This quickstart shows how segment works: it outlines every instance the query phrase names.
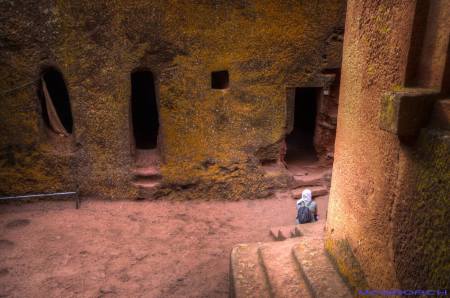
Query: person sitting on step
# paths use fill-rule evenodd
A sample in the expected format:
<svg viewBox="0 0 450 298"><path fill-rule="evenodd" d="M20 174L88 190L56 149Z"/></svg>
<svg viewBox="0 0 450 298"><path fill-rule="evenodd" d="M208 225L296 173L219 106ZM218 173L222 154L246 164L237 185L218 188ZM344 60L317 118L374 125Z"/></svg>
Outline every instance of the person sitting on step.
<svg viewBox="0 0 450 298"><path fill-rule="evenodd" d="M297 210L297 214L296 223L299 224L314 222L318 220L317 209L317 205L315 201L313 199L311 190L307 189L306 189L302 191L302 196L299 200L298 199L296 204Z"/></svg>

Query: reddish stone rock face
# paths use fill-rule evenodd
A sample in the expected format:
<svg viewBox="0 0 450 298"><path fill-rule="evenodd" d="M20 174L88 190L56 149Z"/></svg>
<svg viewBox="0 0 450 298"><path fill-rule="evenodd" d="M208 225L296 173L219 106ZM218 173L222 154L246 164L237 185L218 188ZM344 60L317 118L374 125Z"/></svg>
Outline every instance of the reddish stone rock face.
<svg viewBox="0 0 450 298"><path fill-rule="evenodd" d="M290 1L269 0L227 1L139 1L83 1L1 1L2 24L0 31L0 196L35 193L76 192L82 197L117 199L235 200L268 198L279 189L291 189L296 198L308 186L316 197L330 193L330 202L320 200L327 219L325 245L341 272L355 289L417 289L448 288L449 265L448 238L450 167L449 103L450 89L450 6L447 0L404 0L390 1L368 0ZM295 287L283 287L283 282L295 283L297 271L288 262L291 254L276 255L277 249L269 245L256 250L267 257L267 267L280 295L300 295ZM15 243L3 238L0 249L12 251ZM11 222L8 231L27 227L31 225ZM271 258L290 266L282 273ZM106 286L99 294L115 293L115 288ZM331 174L321 175L333 166L333 177L329 191ZM9 275L9 267L0 269L0 276Z"/></svg>
<svg viewBox="0 0 450 298"><path fill-rule="evenodd" d="M432 107L436 100L448 98L448 80L444 75L448 72L446 64L449 58L448 48L450 32L450 7L446 1L399 1L383 2L369 0L348 2L335 152L327 222L327 248L335 258L340 269L355 287L361 289L421 289L448 288L448 241L440 235L448 234L449 198L449 133L447 127L438 125L439 106Z"/></svg>

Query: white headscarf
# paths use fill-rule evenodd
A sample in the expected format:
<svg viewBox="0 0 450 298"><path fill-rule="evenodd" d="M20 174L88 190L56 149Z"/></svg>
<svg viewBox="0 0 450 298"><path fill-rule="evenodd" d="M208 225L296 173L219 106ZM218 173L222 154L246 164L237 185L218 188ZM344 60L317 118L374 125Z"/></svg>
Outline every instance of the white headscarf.
<svg viewBox="0 0 450 298"><path fill-rule="evenodd" d="M297 210L298 208L300 203L304 203L305 206L309 205L310 202L311 204L312 198L312 194L311 190L308 189L304 189L302 193L302 197L297 201Z"/></svg>

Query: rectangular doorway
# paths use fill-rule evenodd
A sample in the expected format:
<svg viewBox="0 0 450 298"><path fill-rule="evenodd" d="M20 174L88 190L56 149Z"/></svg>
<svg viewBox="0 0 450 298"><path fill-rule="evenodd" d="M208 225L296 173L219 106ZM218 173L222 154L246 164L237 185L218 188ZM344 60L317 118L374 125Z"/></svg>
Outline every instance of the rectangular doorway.
<svg viewBox="0 0 450 298"><path fill-rule="evenodd" d="M286 137L286 153L285 160L287 164L306 163L315 162L317 161L317 157L314 145L314 137L316 124L316 120L318 108L318 102L323 88L318 87L305 87L301 88L295 88L295 96L292 109L293 111L292 130Z"/></svg>
<svg viewBox="0 0 450 298"><path fill-rule="evenodd" d="M148 70L136 70L131 73L131 112L132 142L133 147L132 152L135 158L136 167L143 167L156 165L159 159L158 143L159 121L158 108L155 84L153 73Z"/></svg>

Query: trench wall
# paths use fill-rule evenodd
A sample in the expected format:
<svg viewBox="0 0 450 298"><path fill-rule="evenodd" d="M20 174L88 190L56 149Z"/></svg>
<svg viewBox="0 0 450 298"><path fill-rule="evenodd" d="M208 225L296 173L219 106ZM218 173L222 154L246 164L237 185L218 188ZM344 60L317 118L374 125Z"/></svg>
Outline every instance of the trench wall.
<svg viewBox="0 0 450 298"><path fill-rule="evenodd" d="M273 183L268 180L260 166L260 159L274 158L286 128L286 88L322 83L321 70L340 66L345 3L341 0L323 1L134 1L72 1L4 2L0 4L2 13L0 64L0 87L2 106L0 110L0 193L9 195L42 192L77 190L83 195L93 195L108 198L134 198L137 191L130 186L132 161L129 112L130 88L130 73L137 68L149 68L155 76L160 116L160 149L163 194L183 198L235 199L249 197L263 197L270 194ZM49 134L42 120L37 94L39 74L47 66L54 66L62 72L68 87L74 121L74 131L71 138L61 139ZM212 90L210 81L211 71L229 70L230 86L225 90Z"/></svg>

